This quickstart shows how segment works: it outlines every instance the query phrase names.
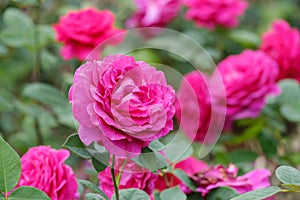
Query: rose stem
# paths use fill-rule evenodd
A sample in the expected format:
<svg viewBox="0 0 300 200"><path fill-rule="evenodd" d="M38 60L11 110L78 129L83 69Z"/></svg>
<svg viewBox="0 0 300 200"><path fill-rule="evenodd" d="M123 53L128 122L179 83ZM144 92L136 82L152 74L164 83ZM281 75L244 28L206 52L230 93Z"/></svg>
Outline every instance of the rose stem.
<svg viewBox="0 0 300 200"><path fill-rule="evenodd" d="M115 194L116 200L119 200L119 192L115 176L114 168L115 160L115 155L113 155L112 158L112 162L110 170L111 170L112 178L114 185Z"/></svg>

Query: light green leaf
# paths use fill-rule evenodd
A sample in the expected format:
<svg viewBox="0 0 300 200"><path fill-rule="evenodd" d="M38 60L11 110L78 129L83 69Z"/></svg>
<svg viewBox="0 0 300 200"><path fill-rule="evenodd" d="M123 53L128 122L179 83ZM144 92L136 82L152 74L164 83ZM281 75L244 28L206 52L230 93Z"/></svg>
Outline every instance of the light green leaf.
<svg viewBox="0 0 300 200"><path fill-rule="evenodd" d="M283 116L286 119L291 122L294 122L299 123L300 121L300 99L297 100L299 101L294 103L282 105L280 108L280 112Z"/></svg>
<svg viewBox="0 0 300 200"><path fill-rule="evenodd" d="M153 152L149 149L148 149L137 157L132 159L135 163L152 171L156 171L156 170L164 168L168 166L169 165L166 161L166 160L161 154L157 152Z"/></svg>
<svg viewBox="0 0 300 200"><path fill-rule="evenodd" d="M5 142L3 138L0 135L0 186L0 191L7 193L14 188L17 184L19 180L21 172L21 165L19 156L15 151L9 144Z"/></svg>
<svg viewBox="0 0 300 200"><path fill-rule="evenodd" d="M19 9L10 7L6 9L3 15L3 20L5 24L6 25L10 28L13 28L19 30L23 30L31 28L33 26L33 22L30 16L29 16L20 10Z"/></svg>
<svg viewBox="0 0 300 200"><path fill-rule="evenodd" d="M46 194L42 191L36 188L28 186L22 186L24 187L20 187L13 191L9 196L9 200L51 200L47 194Z"/></svg>
<svg viewBox="0 0 300 200"><path fill-rule="evenodd" d="M68 103L68 101L66 97L61 94L59 90L52 86L44 83L31 83L33 84L28 84L24 89L22 95L25 97L30 98L44 104L48 104L54 106L58 106L67 105Z"/></svg>
<svg viewBox="0 0 300 200"><path fill-rule="evenodd" d="M294 191L300 192L300 185L288 184L282 184L282 186L291 190Z"/></svg>
<svg viewBox="0 0 300 200"><path fill-rule="evenodd" d="M230 200L262 200L268 197L270 197L281 191L281 189L279 187L275 186L265 188L256 190L246 193L243 194L233 198Z"/></svg>
<svg viewBox="0 0 300 200"><path fill-rule="evenodd" d="M289 104L297 102L299 102L300 98L300 87L298 83L298 82L293 79L284 79L278 83L280 88L281 88L281 95L276 98L279 103L279 104L283 105L284 104Z"/></svg>
<svg viewBox="0 0 300 200"><path fill-rule="evenodd" d="M276 176L279 180L285 184L289 184L298 185L300 186L300 171L292 167L288 166L281 166L277 168L275 172Z"/></svg>
<svg viewBox="0 0 300 200"><path fill-rule="evenodd" d="M194 183L184 172L184 171L177 169L173 171L173 174L178 178L188 187L193 191L196 191L196 187Z"/></svg>
<svg viewBox="0 0 300 200"><path fill-rule="evenodd" d="M125 190L120 190L119 192L120 196L120 200L150 200L150 198L147 193L141 190L137 189L123 189ZM112 200L116 200L115 194L114 196L113 194Z"/></svg>
<svg viewBox="0 0 300 200"><path fill-rule="evenodd" d="M87 159L91 159L92 157L92 156L88 150L87 150L85 146L81 141L78 135L79 134L75 134L77 133L73 134L68 137L63 145L63 147L65 147L69 149L71 151L75 153L83 158Z"/></svg>
<svg viewBox="0 0 300 200"><path fill-rule="evenodd" d="M175 187L167 189L162 192L161 192L160 196L161 200L186 200L187 198L187 196L178 188L180 187Z"/></svg>
<svg viewBox="0 0 300 200"><path fill-rule="evenodd" d="M153 151L160 151L164 149L165 147L165 145L158 140L155 140L150 143L149 148Z"/></svg>
<svg viewBox="0 0 300 200"><path fill-rule="evenodd" d="M105 193L101 190L93 183L89 181L80 179L77 181L89 189L93 192L97 193L98 194L102 197L103 197L104 200L109 200L109 199Z"/></svg>
<svg viewBox="0 0 300 200"><path fill-rule="evenodd" d="M259 45L260 43L260 36L255 33L247 30L239 29L233 29L229 34L229 38L230 38L236 42L239 43L245 47L255 47Z"/></svg>
<svg viewBox="0 0 300 200"><path fill-rule="evenodd" d="M86 200L103 200L103 198L98 194L91 193L87 193L86 195L85 193L85 197L88 199Z"/></svg>

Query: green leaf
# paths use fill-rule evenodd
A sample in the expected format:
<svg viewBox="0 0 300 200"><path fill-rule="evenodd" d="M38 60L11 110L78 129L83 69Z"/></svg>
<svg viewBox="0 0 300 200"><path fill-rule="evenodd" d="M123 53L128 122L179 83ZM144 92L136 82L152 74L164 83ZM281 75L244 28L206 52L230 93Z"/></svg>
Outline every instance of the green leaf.
<svg viewBox="0 0 300 200"><path fill-rule="evenodd" d="M106 200L110 200L109 199L105 193L101 190L98 187L98 186L93 183L86 180L78 179L79 184L80 183L89 189L93 192L94 192L100 195Z"/></svg>
<svg viewBox="0 0 300 200"><path fill-rule="evenodd" d="M97 158L93 157L92 158L92 162L93 166L97 172L100 172L106 169L107 166L109 161L109 153L108 156L107 162L103 163L103 162L98 160Z"/></svg>
<svg viewBox="0 0 300 200"><path fill-rule="evenodd" d="M294 102L296 103L286 104L281 106L280 108L280 112L284 118L291 122L296 122L296 123L300 122L300 102ZM298 101L300 101L299 99Z"/></svg>
<svg viewBox="0 0 300 200"><path fill-rule="evenodd" d="M184 172L184 171L177 169L173 171L173 174L178 178L188 187L193 191L196 191L196 187L194 183Z"/></svg>
<svg viewBox="0 0 300 200"><path fill-rule="evenodd" d="M65 147L69 149L71 151L75 153L83 158L87 159L91 159L92 157L92 156L88 150L87 150L85 146L81 141L78 134L74 133L76 134L73 134L68 137L63 145L63 147Z"/></svg>
<svg viewBox="0 0 300 200"><path fill-rule="evenodd" d="M201 194L202 193L197 192L197 193L188 194L187 196L187 200L203 200L203 198Z"/></svg>
<svg viewBox="0 0 300 200"><path fill-rule="evenodd" d="M20 10L19 9L10 7L6 9L3 15L3 20L5 24L11 28L18 29L16 30L21 30L29 28L33 26L33 22L31 18L26 14Z"/></svg>
<svg viewBox="0 0 300 200"><path fill-rule="evenodd" d="M239 195L236 191L231 188L227 187L221 187L214 189L208 193L207 198L206 196L206 200L226 200L230 199Z"/></svg>
<svg viewBox="0 0 300 200"><path fill-rule="evenodd" d="M153 151L160 151L164 149L165 147L165 145L158 140L155 140L150 143L149 148Z"/></svg>
<svg viewBox="0 0 300 200"><path fill-rule="evenodd" d="M178 188L180 187L172 187L174 188L170 188L165 190L161 192L160 196L161 200L186 200L187 198L187 196Z"/></svg>
<svg viewBox="0 0 300 200"><path fill-rule="evenodd" d="M260 36L255 33L247 30L239 29L233 29L229 34L229 38L230 38L236 42L244 46L245 47L255 47L259 45L260 43Z"/></svg>
<svg viewBox="0 0 300 200"><path fill-rule="evenodd" d="M143 153L138 156L139 157L133 158L132 159L133 161L140 166L144 167L152 171L156 171L156 170L164 168L168 166L169 165L161 154L157 152L153 152L149 149L143 149Z"/></svg>
<svg viewBox="0 0 300 200"><path fill-rule="evenodd" d="M270 197L281 191L281 188L280 188L276 186L272 186L265 188L256 190L246 193L243 194L233 198L230 200L262 200L268 197Z"/></svg>
<svg viewBox="0 0 300 200"><path fill-rule="evenodd" d="M102 200L103 198L98 194L92 193L89 193L85 194L86 199L89 200Z"/></svg>
<svg viewBox="0 0 300 200"><path fill-rule="evenodd" d="M259 138L260 145L263 151L266 155L270 157L271 156L276 155L277 151L277 142L275 138L274 138L268 133L264 131L260 134Z"/></svg>
<svg viewBox="0 0 300 200"><path fill-rule="evenodd" d="M239 150L231 152L229 154L229 160L233 163L237 164L238 163L253 162L258 156L258 154L252 151L244 150Z"/></svg>
<svg viewBox="0 0 300 200"><path fill-rule="evenodd" d="M10 145L4 141L4 140L0 135L0 187L0 191L7 193L14 188L17 184L19 180L21 172L21 166L20 157Z"/></svg>
<svg viewBox="0 0 300 200"><path fill-rule="evenodd" d="M23 96L37 101L43 104L46 104L54 106L63 106L68 104L68 101L66 97L61 94L59 90L52 86L44 83L31 83L33 84L28 84L24 89L22 94Z"/></svg>
<svg viewBox="0 0 300 200"><path fill-rule="evenodd" d="M24 187L20 187L13 191L9 196L9 200L51 200L47 194L40 190L36 188L28 186L22 186Z"/></svg>
<svg viewBox="0 0 300 200"><path fill-rule="evenodd" d="M147 193L141 190L137 189L123 189L125 190L120 190L119 192L120 196L120 200L150 200L150 198ZM116 200L115 194L114 196L113 194L112 200Z"/></svg>
<svg viewBox="0 0 300 200"><path fill-rule="evenodd" d="M284 104L292 104L296 102L299 102L300 96L300 88L298 82L293 79L285 79L281 81L278 84L281 89L281 95L276 98L279 104L283 105Z"/></svg>
<svg viewBox="0 0 300 200"><path fill-rule="evenodd" d="M277 168L275 172L276 176L282 183L287 184L299 185L300 187L300 171L292 167L288 166L281 166Z"/></svg>

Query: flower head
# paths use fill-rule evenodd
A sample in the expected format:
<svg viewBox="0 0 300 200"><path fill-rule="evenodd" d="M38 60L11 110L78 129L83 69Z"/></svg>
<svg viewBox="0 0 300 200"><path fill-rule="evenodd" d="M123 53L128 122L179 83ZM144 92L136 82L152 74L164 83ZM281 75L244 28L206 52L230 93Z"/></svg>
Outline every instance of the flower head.
<svg viewBox="0 0 300 200"><path fill-rule="evenodd" d="M194 20L197 25L201 27L205 27L209 29L213 29L217 26L221 26L229 28L234 27L238 25L238 17L242 15L246 9L248 5L247 1L243 0L183 0L184 4L189 8L186 14L186 18L190 20Z"/></svg>
<svg viewBox="0 0 300 200"><path fill-rule="evenodd" d="M77 187L77 183L75 175L72 170L68 165L64 164L64 162L69 156L69 151L65 150L56 150L51 148L47 146L37 146L39 147L34 147L28 150L28 152L22 156L21 160L22 166L21 177L18 186L32 186L37 188L41 190L47 194L52 200L64 200L68 199L71 200L76 199Z"/></svg>
<svg viewBox="0 0 300 200"><path fill-rule="evenodd" d="M228 124L233 120L245 118L253 118L258 116L266 101L266 97L271 94L278 94L280 91L276 84L276 80L278 75L278 67L277 63L261 51L247 50L238 55L229 56L219 63L216 73L220 73L222 77L226 93L226 101L227 108L226 118ZM217 88L220 86L214 83L214 75L212 75L210 82L213 102L217 105L218 97L218 92Z"/></svg>
<svg viewBox="0 0 300 200"><path fill-rule="evenodd" d="M99 58L100 54L101 48L95 48L99 45L103 43L103 42L117 33L121 32L122 30L114 27L114 14L107 10L99 11L95 9L91 8L87 8L82 10L70 12L64 16L60 18L58 23L53 25L53 27L56 33L56 37L58 41L63 43L63 46L61 50L61 54L64 59L68 60L74 58L76 58L80 60L84 60L88 56L95 59ZM118 38L118 39L109 40L109 44L114 44L118 43L122 39ZM93 55L88 55L91 53Z"/></svg>
<svg viewBox="0 0 300 200"><path fill-rule="evenodd" d="M291 28L287 22L283 20L275 20L272 25L272 30L264 33L262 37L262 43L260 49L271 57L278 63L279 67L279 73L278 80L286 78L293 78L300 81L300 34L298 28Z"/></svg>
<svg viewBox="0 0 300 200"><path fill-rule="evenodd" d="M177 16L180 8L180 1L178 0L135 0L136 5L137 7L137 11L127 22L127 27L131 28L142 27L163 27L167 25L173 18Z"/></svg>
<svg viewBox="0 0 300 200"><path fill-rule="evenodd" d="M96 140L112 153L118 155L133 157L139 154L142 148L150 144L150 142L167 134L173 129L173 123L172 119L175 112L174 104L175 98L175 93L171 86L167 85L166 80L163 73L150 66L144 62L136 61L130 56L120 55L106 56L103 61L98 61L88 62L77 69L74 78L74 83L69 93L70 100L73 108L73 114L80 124L79 131L79 135L82 141L87 145Z"/></svg>

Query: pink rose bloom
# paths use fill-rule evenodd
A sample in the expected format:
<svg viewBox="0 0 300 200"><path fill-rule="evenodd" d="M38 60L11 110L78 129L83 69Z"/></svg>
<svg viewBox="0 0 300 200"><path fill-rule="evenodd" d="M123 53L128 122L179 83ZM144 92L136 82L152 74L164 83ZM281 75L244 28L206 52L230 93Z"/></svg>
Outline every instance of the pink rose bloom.
<svg viewBox="0 0 300 200"><path fill-rule="evenodd" d="M126 159L118 157L115 161L115 176L117 176L122 168L122 167L125 161L126 163L126 164L123 169L120 181L119 189L121 189L136 188L144 191L150 195L151 195L154 190L154 184L157 178L157 175L140 167L134 163L134 162L129 159L128 158L126 162ZM114 187L111 174L110 169L108 166L106 169L98 174L99 182L99 188L110 198L113 196L114 192Z"/></svg>
<svg viewBox="0 0 300 200"><path fill-rule="evenodd" d="M232 120L246 118L254 118L258 116L261 110L265 105L266 97L271 94L275 95L279 94L280 91L276 84L276 79L278 75L278 67L276 62L261 51L246 50L240 54L227 57L227 58L220 62L217 68L222 77L226 93L226 98L227 110L226 117L227 123L231 123ZM214 75L212 75L210 82L212 97L215 104L218 104L218 86L214 80Z"/></svg>
<svg viewBox="0 0 300 200"><path fill-rule="evenodd" d="M223 186L229 187L235 190L241 194L258 189L264 188L270 186L269 178L271 174L268 170L264 169L255 170L248 173L242 176L237 177L238 169L235 165L231 164L226 168L221 165L214 166L207 169L194 174L191 178L197 186L197 191L201 193L203 197L207 195L210 190Z"/></svg>
<svg viewBox="0 0 300 200"><path fill-rule="evenodd" d="M200 71L194 71L185 75L180 87L177 93L176 112L176 117L180 123L180 126L183 130L190 140L196 141L203 142L207 134L209 127L211 119L211 102L208 85L208 76Z"/></svg>
<svg viewBox="0 0 300 200"><path fill-rule="evenodd" d="M217 26L222 26L228 28L234 27L238 25L238 19L245 11L248 6L247 1L243 0L183 0L183 2L188 8L186 15L187 20L194 20L197 25L201 27L205 27L209 29L213 29Z"/></svg>
<svg viewBox="0 0 300 200"><path fill-rule="evenodd" d="M131 28L142 27L163 27L167 25L171 20L177 16L180 9L180 0L135 0L135 3L137 7L137 11L126 23L127 27Z"/></svg>
<svg viewBox="0 0 300 200"><path fill-rule="evenodd" d="M135 61L133 57L122 55L106 56L103 61L98 61L88 62L77 69L74 78L74 83L69 92L69 96L73 109L73 114L80 124L79 130L79 135L82 141L87 145L94 141L97 141L113 154L124 156L133 157L139 155L142 148L148 146L150 142L168 134L173 128L173 123L172 119L176 110L173 105L175 100L175 93L171 86L167 85L165 77L163 73L150 66L146 63L141 61Z"/></svg>
<svg viewBox="0 0 300 200"><path fill-rule="evenodd" d="M28 150L28 152L22 156L21 160L22 168L21 177L18 186L32 186L37 188L43 191L53 200L70 200L77 199L77 184L75 175L72 170L68 165L64 164L64 162L70 155L69 151L65 150L56 150L51 148L47 146L37 146L39 147L34 147Z"/></svg>
<svg viewBox="0 0 300 200"><path fill-rule="evenodd" d="M273 24L271 30L263 34L262 39L262 43L260 49L273 58L279 65L279 75L277 81L285 78L293 78L300 81L300 36L298 28L291 28L287 22L283 20L276 20Z"/></svg>
<svg viewBox="0 0 300 200"><path fill-rule="evenodd" d="M103 47L97 48L96 47L103 42L114 35L122 31L122 30L114 27L114 14L107 10L99 11L95 9L91 8L81 10L77 11L73 11L60 18L58 23L53 25L53 27L56 33L56 37L58 41L63 43L64 45L61 50L61 54L64 59L69 60L73 58L76 58L80 60L84 60L88 55L93 59L98 59L100 55L100 52ZM121 39L119 37L118 39L114 38L107 43L114 45L113 44L119 43ZM91 53L94 55L89 55Z"/></svg>

